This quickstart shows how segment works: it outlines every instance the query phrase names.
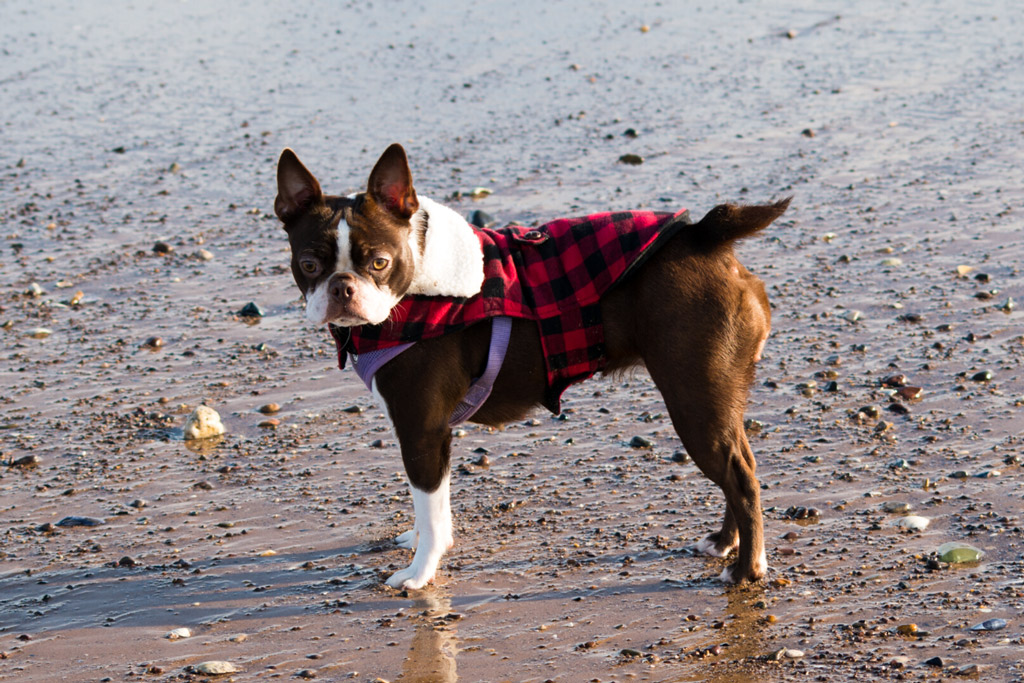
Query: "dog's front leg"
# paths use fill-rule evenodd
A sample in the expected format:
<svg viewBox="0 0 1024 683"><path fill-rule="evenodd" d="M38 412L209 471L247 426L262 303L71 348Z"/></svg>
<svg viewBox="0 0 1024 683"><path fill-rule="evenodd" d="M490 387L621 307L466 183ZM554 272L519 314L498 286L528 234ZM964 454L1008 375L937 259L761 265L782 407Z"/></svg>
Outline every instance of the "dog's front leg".
<svg viewBox="0 0 1024 683"><path fill-rule="evenodd" d="M453 532L450 505L450 477L446 473L437 489L430 492L419 489L416 485L410 482L415 514L415 552L412 564L407 568L397 572L387 580L387 584L395 588L418 589L433 580L442 555L453 545Z"/></svg>
<svg viewBox="0 0 1024 683"><path fill-rule="evenodd" d="M453 544L453 531L450 501L450 474L449 470L451 433L445 418L445 411L434 404L388 399L387 386L382 387L374 381L374 392L389 418L400 445L412 495L414 510L414 528L398 536L395 541L403 547L416 548L412 564L388 578L387 584L396 588L419 589L433 579L442 556Z"/></svg>

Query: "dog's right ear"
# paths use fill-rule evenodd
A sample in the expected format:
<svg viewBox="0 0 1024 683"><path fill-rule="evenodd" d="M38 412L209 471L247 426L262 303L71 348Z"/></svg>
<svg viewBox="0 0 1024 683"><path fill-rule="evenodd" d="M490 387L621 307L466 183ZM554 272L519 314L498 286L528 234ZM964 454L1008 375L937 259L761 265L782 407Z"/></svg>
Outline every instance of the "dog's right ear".
<svg viewBox="0 0 1024 683"><path fill-rule="evenodd" d="M285 148L282 153L279 161L277 173L278 187L278 194L275 200L275 213L282 221L286 222L317 200L322 199L322 192L319 183L313 175L302 163L291 149Z"/></svg>

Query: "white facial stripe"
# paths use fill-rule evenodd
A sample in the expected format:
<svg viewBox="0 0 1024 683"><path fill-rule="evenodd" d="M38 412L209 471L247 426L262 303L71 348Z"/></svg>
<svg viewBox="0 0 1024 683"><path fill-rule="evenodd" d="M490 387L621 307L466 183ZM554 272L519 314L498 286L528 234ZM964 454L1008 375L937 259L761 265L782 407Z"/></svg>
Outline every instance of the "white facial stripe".
<svg viewBox="0 0 1024 683"><path fill-rule="evenodd" d="M335 265L335 273L354 272L353 264L351 252L351 228L342 217L337 227L337 259Z"/></svg>

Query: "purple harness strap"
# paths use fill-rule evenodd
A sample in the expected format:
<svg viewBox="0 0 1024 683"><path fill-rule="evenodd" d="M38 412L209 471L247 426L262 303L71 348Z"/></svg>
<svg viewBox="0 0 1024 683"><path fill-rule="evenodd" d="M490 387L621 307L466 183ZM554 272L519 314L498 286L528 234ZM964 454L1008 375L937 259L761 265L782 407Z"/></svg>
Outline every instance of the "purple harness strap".
<svg viewBox="0 0 1024 683"><path fill-rule="evenodd" d="M464 422L477 412L490 395L495 381L503 364L511 334L512 319L508 317L497 317L492 319L492 327L487 364L483 374L472 383L466 395L460 402L449 419L449 427L453 427ZM373 377L381 367L413 345L413 343L406 343L357 355L350 355L356 372L368 389L372 390Z"/></svg>

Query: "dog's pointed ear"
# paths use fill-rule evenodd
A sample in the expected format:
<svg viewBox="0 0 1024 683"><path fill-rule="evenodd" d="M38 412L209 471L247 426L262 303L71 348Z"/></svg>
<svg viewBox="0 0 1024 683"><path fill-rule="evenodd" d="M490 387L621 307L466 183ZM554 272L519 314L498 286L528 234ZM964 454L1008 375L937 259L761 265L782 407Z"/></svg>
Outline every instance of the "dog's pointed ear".
<svg viewBox="0 0 1024 683"><path fill-rule="evenodd" d="M302 163L291 149L285 148L280 156L277 173L278 189L278 194L275 200L275 213L282 221L286 222L314 202L322 198L322 193L319 183L313 175Z"/></svg>
<svg viewBox="0 0 1024 683"><path fill-rule="evenodd" d="M369 177L367 193L371 199L397 217L404 219L410 218L419 208L418 200L412 182L412 177L405 151L400 144L394 143L386 149L374 167Z"/></svg>

